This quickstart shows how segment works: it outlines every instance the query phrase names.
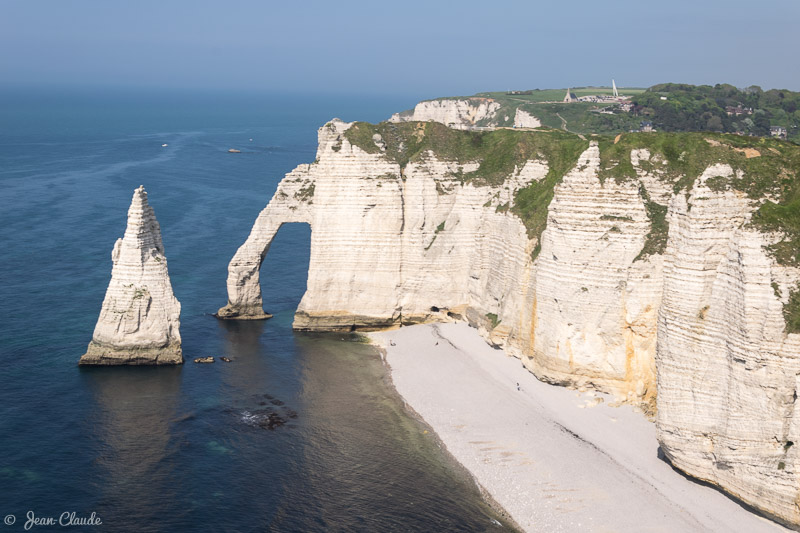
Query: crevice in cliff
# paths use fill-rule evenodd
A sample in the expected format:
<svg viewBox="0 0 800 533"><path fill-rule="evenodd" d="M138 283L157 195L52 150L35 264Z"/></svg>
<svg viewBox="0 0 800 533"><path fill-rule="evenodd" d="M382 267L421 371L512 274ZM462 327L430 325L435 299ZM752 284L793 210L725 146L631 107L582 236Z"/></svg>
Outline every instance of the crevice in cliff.
<svg viewBox="0 0 800 533"><path fill-rule="evenodd" d="M399 279L399 288L403 288L405 283L403 267L404 263L404 236L406 221L406 206L405 197L406 193L405 189L406 185L405 168L402 164L399 170L400 179L399 186L401 209L401 224L399 234L400 244L399 251L400 257L398 277ZM398 294L398 304L396 310L398 317L399 324L403 326L402 313L402 295Z"/></svg>

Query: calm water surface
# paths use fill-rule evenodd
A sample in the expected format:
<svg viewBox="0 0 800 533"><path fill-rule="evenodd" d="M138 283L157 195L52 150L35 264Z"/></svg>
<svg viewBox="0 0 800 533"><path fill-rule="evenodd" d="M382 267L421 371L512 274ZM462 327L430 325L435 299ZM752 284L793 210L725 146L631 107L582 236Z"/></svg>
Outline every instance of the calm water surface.
<svg viewBox="0 0 800 533"><path fill-rule="evenodd" d="M446 457L423 426L409 416L388 383L387 371L373 348L332 335L295 334L291 329L292 315L305 289L310 230L304 225L284 225L271 248L262 272L264 299L275 318L266 322L221 323L209 315L226 302L226 265L286 171L315 157L317 128L332 117L377 121L412 105L418 98L290 97L277 95L91 94L33 91L0 93L0 298L4 309L0 337L0 515L15 514L17 522L3 530L22 531L27 511L56 518L64 511L100 516L104 524L88 531L503 531L494 512L484 503L470 479ZM77 361L90 339L110 275L112 245L123 234L132 190L144 183L161 226L174 292L182 304L181 328L185 358L225 354L235 362L167 368L77 368ZM272 431L259 426L272 411L290 421ZM242 154L227 154L229 148L241 148Z"/></svg>

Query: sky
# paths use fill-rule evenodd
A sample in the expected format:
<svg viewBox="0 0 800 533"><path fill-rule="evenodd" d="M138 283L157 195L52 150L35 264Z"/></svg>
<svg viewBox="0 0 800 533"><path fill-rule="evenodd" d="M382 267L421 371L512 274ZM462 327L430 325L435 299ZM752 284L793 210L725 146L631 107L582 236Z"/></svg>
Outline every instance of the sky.
<svg viewBox="0 0 800 533"><path fill-rule="evenodd" d="M752 85L800 90L800 64L796 34L800 13L800 0L661 0L450 2L430 0L368 1L142 0L0 0L0 87L110 87L293 92L297 93L412 94L427 97L473 94L478 91L610 85L612 77L620 87L644 87L663 82L703 84L730 83L740 87Z"/></svg>

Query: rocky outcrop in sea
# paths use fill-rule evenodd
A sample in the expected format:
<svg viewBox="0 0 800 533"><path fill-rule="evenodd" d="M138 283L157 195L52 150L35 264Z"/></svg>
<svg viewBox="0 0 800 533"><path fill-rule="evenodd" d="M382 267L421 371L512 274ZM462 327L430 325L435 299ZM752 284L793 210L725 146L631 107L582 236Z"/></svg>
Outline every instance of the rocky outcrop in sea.
<svg viewBox="0 0 800 533"><path fill-rule="evenodd" d="M79 365L152 365L179 364L183 362L180 332L180 304L173 294L159 225L142 185L134 193L128 213L127 227L123 238L117 240L112 251L112 274L93 336L86 353L80 358Z"/></svg>

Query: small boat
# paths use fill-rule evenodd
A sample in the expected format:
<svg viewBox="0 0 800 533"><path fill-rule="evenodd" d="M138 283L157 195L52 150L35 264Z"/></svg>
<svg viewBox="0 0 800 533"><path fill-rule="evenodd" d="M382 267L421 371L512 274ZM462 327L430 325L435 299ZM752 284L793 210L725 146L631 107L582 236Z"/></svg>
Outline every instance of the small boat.
<svg viewBox="0 0 800 533"><path fill-rule="evenodd" d="M162 144L162 147L167 147L168 145L169 144L166 143Z"/></svg>
<svg viewBox="0 0 800 533"><path fill-rule="evenodd" d="M241 153L241 151L237 149L232 148L227 151L230 153Z"/></svg>
<svg viewBox="0 0 800 533"><path fill-rule="evenodd" d="M253 142L253 139L251 138L248 140L251 142Z"/></svg>

